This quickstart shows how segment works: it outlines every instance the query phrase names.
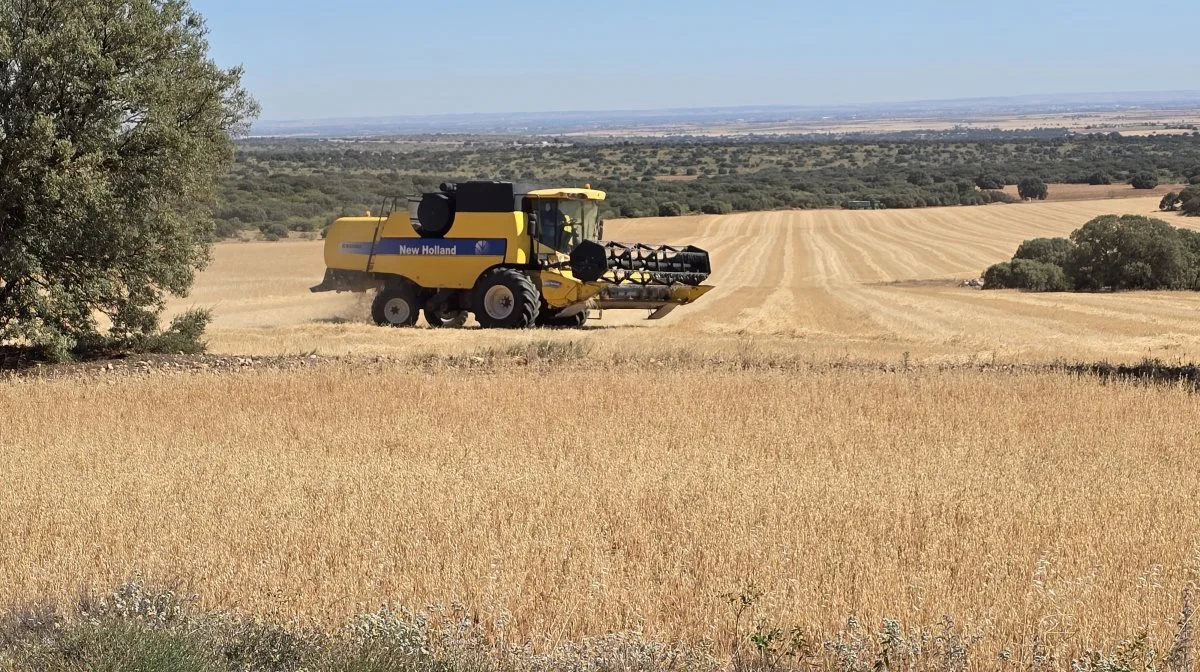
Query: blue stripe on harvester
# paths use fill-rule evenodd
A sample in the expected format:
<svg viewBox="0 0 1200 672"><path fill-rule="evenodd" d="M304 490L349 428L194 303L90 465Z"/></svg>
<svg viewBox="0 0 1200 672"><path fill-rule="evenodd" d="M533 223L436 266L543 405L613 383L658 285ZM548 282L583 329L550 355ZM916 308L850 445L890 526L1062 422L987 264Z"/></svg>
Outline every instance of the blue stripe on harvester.
<svg viewBox="0 0 1200 672"><path fill-rule="evenodd" d="M375 256L505 256L508 242L503 239L428 239L406 238L381 238L375 246ZM345 254L367 255L371 254L372 243L368 242L345 242L340 245L340 251Z"/></svg>

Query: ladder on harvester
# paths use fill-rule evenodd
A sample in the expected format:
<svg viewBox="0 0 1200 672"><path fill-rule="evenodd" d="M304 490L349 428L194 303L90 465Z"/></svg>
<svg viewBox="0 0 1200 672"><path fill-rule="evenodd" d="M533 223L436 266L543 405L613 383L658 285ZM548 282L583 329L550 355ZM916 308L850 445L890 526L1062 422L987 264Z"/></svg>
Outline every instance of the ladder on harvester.
<svg viewBox="0 0 1200 672"><path fill-rule="evenodd" d="M387 209L388 203L386 199L381 205L374 232L365 272L369 273L373 272L374 261L376 256L376 248L380 239L383 225L390 216L391 210L395 208L396 199L394 197L391 202L391 209Z"/></svg>

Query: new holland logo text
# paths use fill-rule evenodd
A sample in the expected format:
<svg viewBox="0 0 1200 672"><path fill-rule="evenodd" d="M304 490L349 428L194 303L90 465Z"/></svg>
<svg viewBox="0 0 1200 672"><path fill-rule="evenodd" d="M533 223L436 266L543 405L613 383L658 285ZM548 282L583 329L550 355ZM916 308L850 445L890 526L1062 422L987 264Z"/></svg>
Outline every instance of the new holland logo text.
<svg viewBox="0 0 1200 672"><path fill-rule="evenodd" d="M450 245L423 244L419 245L403 245L399 247L396 253L400 255L446 256L454 256L458 254L457 247Z"/></svg>

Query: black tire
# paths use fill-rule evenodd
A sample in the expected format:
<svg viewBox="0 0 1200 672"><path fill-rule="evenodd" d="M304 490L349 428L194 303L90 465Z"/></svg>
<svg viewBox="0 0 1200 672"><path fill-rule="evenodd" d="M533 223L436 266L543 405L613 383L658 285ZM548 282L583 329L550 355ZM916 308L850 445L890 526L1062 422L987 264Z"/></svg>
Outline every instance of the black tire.
<svg viewBox="0 0 1200 672"><path fill-rule="evenodd" d="M402 327L412 327L418 319L419 311L415 290L407 284L393 284L385 287L378 291L372 304L372 317L376 324L381 326Z"/></svg>
<svg viewBox="0 0 1200 672"><path fill-rule="evenodd" d="M531 278L523 272L513 268L494 268L481 276L477 282L472 296L472 308L478 322L483 328L526 328L535 326L540 310L540 293Z"/></svg>
<svg viewBox="0 0 1200 672"><path fill-rule="evenodd" d="M539 318L539 325L550 328L582 328L586 323L588 319L588 310L584 310L568 317L551 316Z"/></svg>
<svg viewBox="0 0 1200 672"><path fill-rule="evenodd" d="M418 221L420 225L417 233L424 238L442 238L448 233L453 223L455 215L455 204L453 199L449 194L437 192L424 194L418 207Z"/></svg>
<svg viewBox="0 0 1200 672"><path fill-rule="evenodd" d="M468 319L469 312L458 307L458 302L444 301L435 305L431 300L423 309L424 316L428 326L436 328L461 328Z"/></svg>

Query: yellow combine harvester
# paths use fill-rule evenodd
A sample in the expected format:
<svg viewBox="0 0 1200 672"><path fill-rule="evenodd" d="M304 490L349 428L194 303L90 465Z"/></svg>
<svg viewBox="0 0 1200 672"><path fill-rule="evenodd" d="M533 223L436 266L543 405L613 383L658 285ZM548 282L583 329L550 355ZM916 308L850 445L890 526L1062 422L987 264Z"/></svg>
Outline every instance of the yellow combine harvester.
<svg viewBox="0 0 1200 672"><path fill-rule="evenodd" d="M422 311L430 327L461 327L471 312L484 328L523 328L535 326L583 326L591 309L647 309L651 320L661 318L678 306L694 302L712 288L703 284L710 272L708 253L695 247L604 242L598 204L606 193L588 188L532 189L509 182L471 182L441 185L440 190L409 200L409 209L388 215L341 218L329 228L324 251L327 270L323 281L312 292L378 290L372 306L372 317L379 325L412 326Z"/></svg>

